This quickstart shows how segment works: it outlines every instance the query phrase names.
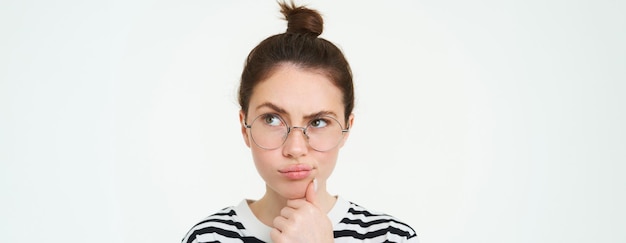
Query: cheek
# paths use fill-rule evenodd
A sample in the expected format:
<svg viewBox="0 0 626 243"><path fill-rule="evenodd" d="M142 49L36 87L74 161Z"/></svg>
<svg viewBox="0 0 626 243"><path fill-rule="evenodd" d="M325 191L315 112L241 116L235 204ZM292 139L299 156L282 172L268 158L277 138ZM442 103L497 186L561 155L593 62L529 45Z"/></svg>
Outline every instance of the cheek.
<svg viewBox="0 0 626 243"><path fill-rule="evenodd" d="M276 157L281 155L277 154L275 150L269 151L261 149L255 146L251 146L252 157L257 170L261 176L265 178L265 174L269 173L275 170L276 165L276 161L280 161L278 157Z"/></svg>
<svg viewBox="0 0 626 243"><path fill-rule="evenodd" d="M319 173L318 177L320 177L325 179L329 177L332 173L333 172L337 162L338 154L337 152L333 152L329 151L324 153L320 153L317 157L318 159Z"/></svg>

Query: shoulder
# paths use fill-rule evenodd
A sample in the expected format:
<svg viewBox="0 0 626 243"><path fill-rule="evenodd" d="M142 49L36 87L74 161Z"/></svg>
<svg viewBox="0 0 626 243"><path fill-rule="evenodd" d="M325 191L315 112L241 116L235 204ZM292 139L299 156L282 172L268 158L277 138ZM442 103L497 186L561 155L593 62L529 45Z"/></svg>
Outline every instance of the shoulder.
<svg viewBox="0 0 626 243"><path fill-rule="evenodd" d="M209 240L203 240L203 239L230 238L237 238L241 237L240 231L245 227L238 221L236 211L235 213L234 207L227 207L205 218L191 228L183 239L181 243L204 242Z"/></svg>
<svg viewBox="0 0 626 243"><path fill-rule="evenodd" d="M369 240L377 242L387 241L400 242L417 242L418 237L414 229L404 222L393 216L380 212L369 210L355 203L349 202L349 208L343 219L335 226L335 239Z"/></svg>

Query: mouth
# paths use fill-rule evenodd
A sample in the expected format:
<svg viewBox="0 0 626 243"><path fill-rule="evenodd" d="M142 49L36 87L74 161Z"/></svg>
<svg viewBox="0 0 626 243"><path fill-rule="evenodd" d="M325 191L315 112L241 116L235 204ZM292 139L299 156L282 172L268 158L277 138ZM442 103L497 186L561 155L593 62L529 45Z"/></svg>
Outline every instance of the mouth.
<svg viewBox="0 0 626 243"><path fill-rule="evenodd" d="M314 168L312 166L304 164L298 164L296 165L291 165L284 168L279 169L278 172L282 175L291 180L299 180L307 178L310 176Z"/></svg>

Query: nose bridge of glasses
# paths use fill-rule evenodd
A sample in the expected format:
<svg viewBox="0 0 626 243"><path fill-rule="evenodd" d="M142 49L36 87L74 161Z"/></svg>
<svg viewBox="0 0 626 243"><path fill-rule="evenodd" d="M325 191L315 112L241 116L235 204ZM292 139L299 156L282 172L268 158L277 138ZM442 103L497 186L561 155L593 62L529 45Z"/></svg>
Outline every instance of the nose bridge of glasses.
<svg viewBox="0 0 626 243"><path fill-rule="evenodd" d="M303 135L305 135L306 138L308 138L307 129L307 127L297 126L292 126L288 128L288 134L295 129L298 129L302 131Z"/></svg>

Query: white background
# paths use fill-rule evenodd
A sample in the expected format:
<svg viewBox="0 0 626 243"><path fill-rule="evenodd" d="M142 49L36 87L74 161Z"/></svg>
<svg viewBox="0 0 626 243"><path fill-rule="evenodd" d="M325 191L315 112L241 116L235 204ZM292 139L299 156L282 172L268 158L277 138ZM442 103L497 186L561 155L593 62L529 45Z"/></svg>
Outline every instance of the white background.
<svg viewBox="0 0 626 243"><path fill-rule="evenodd" d="M347 145L343 149L329 190L363 206L389 213L413 225L423 242L626 242L626 97L626 3L622 1L326 1L310 1L310 7L321 10L327 22L322 36L338 44L352 64L357 91L356 120ZM178 242L196 221L224 207L238 203L243 198L258 198L264 190L239 131L236 89L244 58L259 41L286 28L274 1L8 1L0 4L0 242Z"/></svg>

